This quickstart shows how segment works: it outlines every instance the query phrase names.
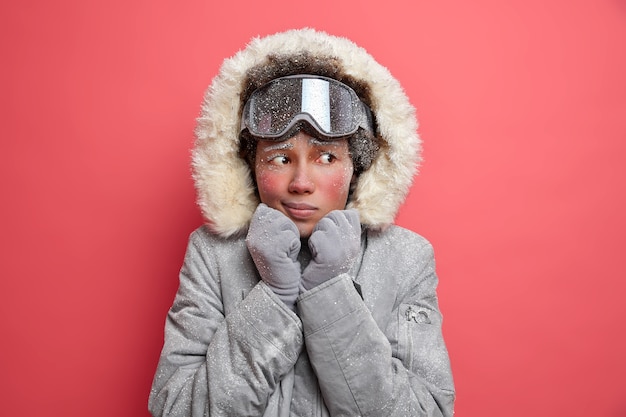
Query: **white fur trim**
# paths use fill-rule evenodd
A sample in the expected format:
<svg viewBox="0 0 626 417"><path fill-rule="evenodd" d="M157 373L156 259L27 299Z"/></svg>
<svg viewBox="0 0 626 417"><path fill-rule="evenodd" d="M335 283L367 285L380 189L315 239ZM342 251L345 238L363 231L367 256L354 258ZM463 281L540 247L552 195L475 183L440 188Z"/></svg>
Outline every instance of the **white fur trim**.
<svg viewBox="0 0 626 417"><path fill-rule="evenodd" d="M282 54L296 53L305 50L314 55L333 56L343 61L343 72L368 83L373 102L371 107L377 121L379 135L384 141L381 150L369 169L361 174L349 207L358 209L362 223L372 228L382 228L392 223L408 192L420 161L421 143L417 131L417 122L414 109L400 85L387 69L376 62L366 51L349 40L310 29L298 29L253 39L246 48L225 61L205 95L196 131L196 142L192 155L192 169L198 195L198 203L210 228L221 236L229 236L245 230L258 203L249 169L238 153L240 95L244 87L243 81L248 70L264 61L267 55L278 51Z"/></svg>

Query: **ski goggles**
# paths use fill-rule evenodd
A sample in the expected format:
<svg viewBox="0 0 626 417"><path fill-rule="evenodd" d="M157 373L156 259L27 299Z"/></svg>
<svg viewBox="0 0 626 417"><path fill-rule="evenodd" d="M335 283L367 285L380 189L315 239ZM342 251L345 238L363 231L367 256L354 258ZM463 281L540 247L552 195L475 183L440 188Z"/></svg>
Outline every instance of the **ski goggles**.
<svg viewBox="0 0 626 417"><path fill-rule="evenodd" d="M353 89L335 79L311 75L295 75L275 79L254 91L244 106L241 122L240 132L246 129L255 137L268 140L280 140L299 123L306 122L318 132L320 136L329 139L337 139L346 137L356 132L360 127L373 133L373 118L370 109L359 98Z"/></svg>

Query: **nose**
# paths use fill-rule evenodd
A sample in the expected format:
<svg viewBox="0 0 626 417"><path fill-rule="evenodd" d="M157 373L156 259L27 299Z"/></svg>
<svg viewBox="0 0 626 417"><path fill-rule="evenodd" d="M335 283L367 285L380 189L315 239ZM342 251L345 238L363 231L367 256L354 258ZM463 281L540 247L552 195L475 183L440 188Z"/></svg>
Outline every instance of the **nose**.
<svg viewBox="0 0 626 417"><path fill-rule="evenodd" d="M312 193L315 189L315 185L310 168L305 165L307 164L298 164L294 169L292 178L289 185L289 192L299 194L308 194Z"/></svg>

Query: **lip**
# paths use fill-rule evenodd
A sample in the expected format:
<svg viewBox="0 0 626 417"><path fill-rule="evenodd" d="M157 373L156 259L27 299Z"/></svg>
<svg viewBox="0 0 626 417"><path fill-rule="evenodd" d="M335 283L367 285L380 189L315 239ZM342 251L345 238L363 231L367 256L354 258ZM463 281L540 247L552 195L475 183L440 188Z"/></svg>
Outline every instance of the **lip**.
<svg viewBox="0 0 626 417"><path fill-rule="evenodd" d="M309 204L303 203L287 202L282 204L287 213L294 219L305 219L309 218L314 215L317 210L316 207Z"/></svg>

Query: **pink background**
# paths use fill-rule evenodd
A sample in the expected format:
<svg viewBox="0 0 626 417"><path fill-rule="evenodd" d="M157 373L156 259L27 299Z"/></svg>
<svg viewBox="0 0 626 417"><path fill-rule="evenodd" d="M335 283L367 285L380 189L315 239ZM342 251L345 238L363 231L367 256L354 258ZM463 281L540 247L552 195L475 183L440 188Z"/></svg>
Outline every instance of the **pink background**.
<svg viewBox="0 0 626 417"><path fill-rule="evenodd" d="M35 0L0 4L1 137L0 414L7 416L147 416L147 397L162 342L164 317L177 287L177 276L189 233L201 223L189 170L189 153L202 94L223 60L245 45L250 37L294 27L309 26L349 37L367 49L401 81L419 113L426 160L397 222L422 234L433 242L437 255L445 338L449 346L457 390L457 417L626 416L626 301L626 269L623 253L626 248L626 4L623 0L327 1L303 3L283 1L131 1Z"/></svg>

